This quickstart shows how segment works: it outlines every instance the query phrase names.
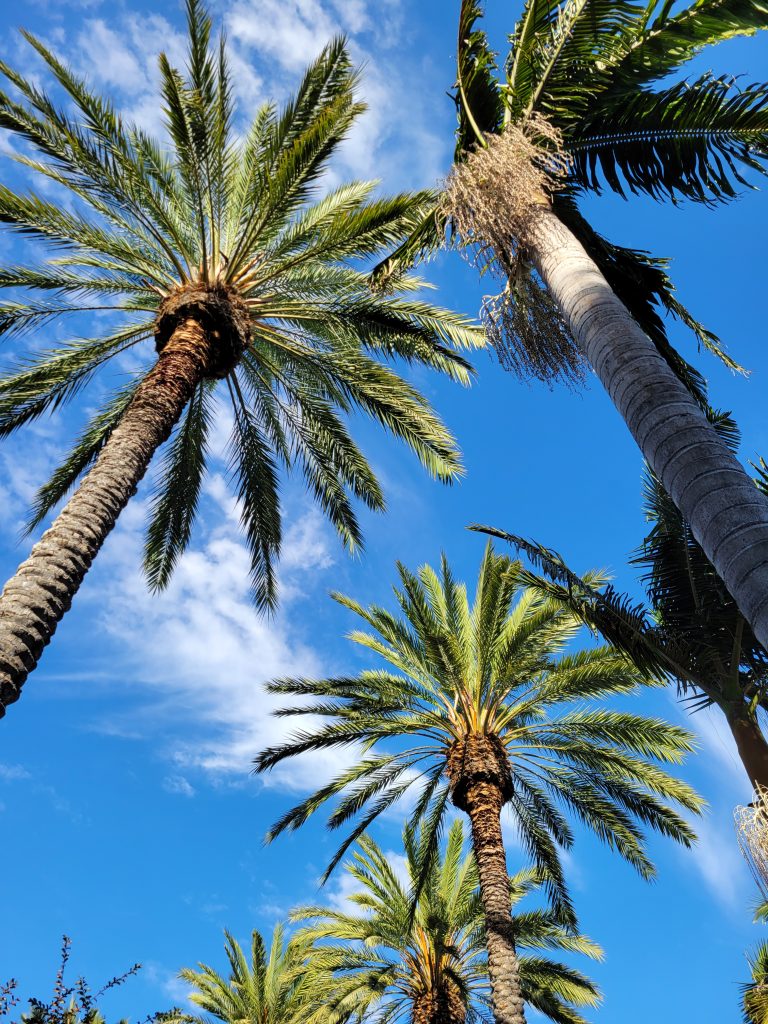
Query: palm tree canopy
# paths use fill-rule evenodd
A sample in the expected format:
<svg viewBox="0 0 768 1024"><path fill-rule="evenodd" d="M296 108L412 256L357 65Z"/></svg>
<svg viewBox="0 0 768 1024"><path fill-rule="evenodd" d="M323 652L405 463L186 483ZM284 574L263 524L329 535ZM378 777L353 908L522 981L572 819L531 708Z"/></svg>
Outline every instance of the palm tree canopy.
<svg viewBox="0 0 768 1024"><path fill-rule="evenodd" d="M419 870L418 838L409 827L404 830L407 877L399 876L386 854L370 836L363 836L346 869L360 888L347 897L355 909L347 912L320 907L301 908L292 914L294 920L309 922L304 933L317 947L314 957L339 978L332 1002L340 1014L357 1019L375 1019L384 1023L410 1018L413 1006L424 995L452 986L465 1015L481 1018L490 1004L482 908L479 897L477 868L472 853L465 851L463 824L457 820L451 825L443 855L434 860L414 907L410 891ZM551 909L516 911L517 904L542 884L534 869L523 869L509 879L517 950L521 951L520 969L526 1001L558 1023L576 1024L582 1019L572 1006L596 1006L599 998L595 986L576 970L548 958L547 951L578 952L599 959L603 953L593 942L563 926Z"/></svg>
<svg viewBox="0 0 768 1024"><path fill-rule="evenodd" d="M768 1024L768 940L759 945L752 955L748 958L751 980L741 985L742 995L742 1018L743 1024Z"/></svg>
<svg viewBox="0 0 768 1024"><path fill-rule="evenodd" d="M288 812L270 829L270 839L287 829L297 828L329 800L339 798L327 821L332 829L357 820L329 867L329 872L370 823L412 789L418 792L411 820L424 828L424 872L436 853L451 791L451 755L467 738L488 736L508 760L511 784L506 797L524 848L543 875L557 911L572 915L557 849L573 842L573 834L563 810L569 811L649 878L655 871L645 851L642 824L688 845L695 838L689 825L670 804L696 812L702 802L686 784L671 777L661 765L680 762L693 745L688 731L661 721L598 706L605 698L634 692L654 678L641 673L621 652L609 646L567 652L579 628L579 619L564 606L521 584L520 564L496 554L489 543L482 561L473 605L444 557L439 572L425 565L415 573L398 564L400 587L393 589L401 614L334 595L371 629L354 631L349 639L381 657L388 666L332 679L282 679L269 684L270 692L299 698L281 715L312 714L314 722L256 757L256 771L266 771L285 759L307 751L362 744L363 752L354 765Z"/></svg>
<svg viewBox="0 0 768 1024"><path fill-rule="evenodd" d="M685 66L704 49L726 39L768 27L768 7L763 0L697 0L684 6L658 0L609 2L602 0L528 0L509 37L509 50L501 65L478 24L483 14L482 0L462 0L459 23L456 98L458 117L456 160L461 163L466 153L511 125L523 125L543 116L556 131L571 159L567 181L553 197L554 212L575 234L619 298L702 403L705 399L704 379L671 348L661 315L670 314L692 329L698 341L732 367L737 365L724 351L717 337L700 325L680 303L667 273L667 260L614 244L594 230L579 210L579 198L587 193L645 194L657 200L690 201L712 205L732 200L748 184L745 173L764 173L768 165L768 84L741 84L733 77L709 73L682 79ZM377 270L392 276L427 247L438 244L444 218L430 214L408 242ZM517 302L542 300L541 283L530 273L524 285L510 281Z"/></svg>
<svg viewBox="0 0 768 1024"><path fill-rule="evenodd" d="M201 1015L193 1015L176 1010L164 1016L165 1024L211 1024L211 1018L226 1024L305 1024L312 1007L309 981L306 969L307 946L304 942L294 939L287 940L283 926L277 925L274 930L271 944L268 949L259 931L253 930L249 957L229 932L225 932L225 949L230 970L229 977L225 977L208 965L198 964L199 969L184 968L178 976L192 987L188 998L202 1011Z"/></svg>
<svg viewBox="0 0 768 1024"><path fill-rule="evenodd" d="M385 506L379 482L345 425L346 414L361 410L407 444L434 476L449 482L461 471L454 439L419 392L387 364L394 358L430 367L466 385L472 368L457 350L481 345L481 335L468 319L436 307L417 295L424 282L404 278L395 293L374 296L368 286L364 263L404 240L435 199L429 191L377 197L375 182L350 181L328 191L321 186L330 161L364 107L354 96L357 79L342 38L332 41L308 69L295 95L280 111L270 102L260 108L243 136L237 130L226 47L211 40L212 25L199 0L187 0L189 46L186 66L180 71L159 55L166 138L160 142L123 118L39 40L24 33L58 84L73 114L3 61L0 71L13 93L0 92L0 125L20 143L18 160L61 199L0 186L0 223L42 245L41 263L0 267L0 286L13 294L0 304L0 334L19 335L80 314L97 314L103 327L93 338L76 336L54 348L24 357L0 381L0 432L3 436L72 400L107 363L138 345L149 364L112 389L34 502L29 528L36 526L89 468L111 435L152 364L152 341L160 351L175 321L191 304L204 305L220 349L217 370L200 383L166 449L152 505L144 564L151 587L163 588L189 538L200 494L218 397L231 404L233 425L227 454L252 560L254 597L261 607L275 602L274 565L281 539L280 467L296 469L349 548L362 543L352 499L378 510Z"/></svg>

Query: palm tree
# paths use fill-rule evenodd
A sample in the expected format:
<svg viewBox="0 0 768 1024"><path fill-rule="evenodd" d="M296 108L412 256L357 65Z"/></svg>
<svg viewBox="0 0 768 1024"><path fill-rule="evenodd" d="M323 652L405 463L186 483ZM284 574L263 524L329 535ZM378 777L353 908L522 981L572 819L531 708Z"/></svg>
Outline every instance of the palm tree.
<svg viewBox="0 0 768 1024"><path fill-rule="evenodd" d="M198 0L187 0L189 52L183 73L161 56L162 101L170 150L126 122L36 38L26 35L76 109L70 117L33 83L2 62L0 71L20 95L18 100L0 91L0 125L22 143L22 164L61 190L61 202L0 188L0 222L44 244L52 257L38 265L0 268L0 285L33 294L0 303L0 333L17 334L79 313L102 312L103 331L27 358L0 382L0 436L73 399L104 364L135 346L153 341L158 356L111 393L36 499L29 527L35 527L89 468L78 490L3 591L0 608L0 714L15 699L158 447L171 436L153 499L144 566L152 589L164 588L192 529L218 395L231 403L233 423L228 454L250 553L254 598L258 608L272 608L277 597L274 570L281 539L280 466L295 467L349 549L362 543L352 497L377 510L385 506L379 482L343 422L348 412L361 410L407 444L434 476L449 482L461 471L455 442L419 392L385 364L394 357L428 366L467 384L471 367L454 349L482 343L469 321L414 297L416 278L389 296L372 295L361 263L407 235L432 198L425 192L374 198L375 183L353 181L318 196L319 180L363 107L353 96L357 78L341 38L330 43L307 71L295 97L280 112L267 103L257 113L243 142L236 132L225 46L211 44L211 23Z"/></svg>
<svg viewBox="0 0 768 1024"><path fill-rule="evenodd" d="M742 1015L743 1024L768 1024L768 941L763 941L748 959L750 970L750 981L741 986L742 994ZM765 922L768 918L768 903L762 903L756 910L755 920Z"/></svg>
<svg viewBox="0 0 768 1024"><path fill-rule="evenodd" d="M399 564L400 588L394 588L401 616L336 594L337 600L357 614L373 631L353 631L350 639L382 657L390 668L369 669L354 677L279 680L268 685L270 692L299 698L282 715L310 714L314 717L300 733L260 753L254 763L260 773L301 752L362 744L362 753L353 765L283 816L269 832L270 840L287 829L296 829L329 800L339 798L327 821L331 829L358 819L328 868L329 873L351 844L381 814L412 789L419 791L411 819L424 830L417 891L435 856L449 800L469 817L485 924L493 1008L498 1024L517 1024L524 1019L523 998L510 911L510 895L501 822L501 810L507 805L524 847L543 878L554 909L564 924L575 923L557 847L570 847L574 837L563 810L570 811L647 878L655 873L644 847L641 823L688 845L695 836L670 802L696 812L702 803L687 785L669 776L660 765L679 762L692 745L688 732L661 721L572 702L634 692L648 679L623 655L609 646L563 653L578 631L578 619L564 607L521 585L518 564L495 553L489 544L481 564L474 603L470 608L465 587L456 581L445 557L439 573L425 565L415 574Z"/></svg>
<svg viewBox="0 0 768 1024"><path fill-rule="evenodd" d="M541 545L490 527L475 527L483 532L510 541L545 571L545 577L525 573L525 583L564 603L587 624L628 655L642 669L661 673L675 682L679 693L696 710L714 705L722 711L734 739L741 760L753 787L768 790L768 741L759 724L759 710L768 708L768 655L696 540L691 529L651 470L645 479L645 514L653 526L632 561L642 567L648 603L640 603L610 586L599 586L578 577L567 566L561 555ZM709 412L717 431L734 450L739 442L738 429L730 416ZM766 469L758 467L761 475L756 482L756 492L768 493Z"/></svg>
<svg viewBox="0 0 768 1024"><path fill-rule="evenodd" d="M696 0L686 6L655 0L528 0L514 29L501 75L478 22L482 14L481 0L462 0L458 37L457 103L459 118L456 165L449 178L445 201L425 218L412 237L378 268L379 276L395 281L401 268L443 237L440 229L449 221L484 269L494 268L505 283L502 295L485 303L486 323L504 361L513 369L549 380L560 375L578 375L585 363L595 371L644 454L763 645L768 649L768 500L756 494L743 467L702 416L703 381L670 346L660 314L669 313L694 330L699 342L726 358L716 338L701 327L676 299L662 260L613 244L594 230L578 209L579 197L604 190L713 205L734 199L747 171L764 172L768 158L768 85L738 86L732 77L707 74L683 81L679 72L704 49L726 39L768 27L768 9L762 0Z"/></svg>
<svg viewBox="0 0 768 1024"><path fill-rule="evenodd" d="M742 998L743 1020L744 1024L768 1024L768 941L763 941L749 959L751 979L742 986Z"/></svg>
<svg viewBox="0 0 768 1024"><path fill-rule="evenodd" d="M199 970L184 967L178 976L192 987L189 998L207 1016L190 1014L177 1009L163 1016L164 1024L211 1024L211 1017L226 1024L303 1024L308 1020L313 1008L310 976L307 972L307 944L297 939L286 940L284 927L276 925L269 951L259 931L253 930L249 961L240 945L229 932L225 932L225 949L231 973L227 979L210 966L199 964Z"/></svg>
<svg viewBox="0 0 768 1024"><path fill-rule="evenodd" d="M473 855L465 852L463 823L456 819L449 830L444 855L434 858L414 908L410 892L419 868L418 840L407 826L403 833L407 878L400 878L384 851L367 834L362 837L351 862L345 866L358 888L348 897L355 912L318 907L303 908L291 913L294 920L310 922L304 934L317 946L312 958L337 975L339 981L330 1004L345 1017L356 1020L374 1019L384 1024L405 1019L418 1024L464 1024L467 1019L479 1019L490 1002L478 874ZM542 950L577 952L599 959L603 952L593 942L563 926L551 909L514 911L520 900L541 887L542 878L531 868L518 871L509 881L516 949L534 951L520 956L520 976L523 999L557 1024L580 1024L583 1020L573 1006L597 1006L599 998L595 985L578 972L549 958Z"/></svg>

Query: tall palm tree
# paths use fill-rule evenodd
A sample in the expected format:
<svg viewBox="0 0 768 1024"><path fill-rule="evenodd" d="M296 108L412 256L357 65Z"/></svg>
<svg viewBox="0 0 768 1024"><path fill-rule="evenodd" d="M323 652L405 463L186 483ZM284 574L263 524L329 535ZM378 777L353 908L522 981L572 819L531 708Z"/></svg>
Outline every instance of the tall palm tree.
<svg viewBox="0 0 768 1024"><path fill-rule="evenodd" d="M498 1024L517 1024L524 1020L523 998L510 911L510 896L501 820L506 805L533 864L541 871L554 909L565 924L575 923L557 847L570 847L574 837L563 810L569 811L632 864L646 879L655 873L644 847L643 824L687 845L695 838L689 825L671 806L672 801L693 812L702 802L688 786L666 774L660 764L679 762L692 745L688 732L662 721L574 702L634 692L648 679L624 655L609 646L564 653L579 629L578 619L566 608L521 585L518 564L495 553L489 543L481 564L473 606L444 558L439 573L425 565L415 574L399 564L400 588L394 588L401 615L335 595L372 629L352 632L351 640L381 656L389 667L368 670L355 677L279 680L268 685L271 692L297 698L282 715L310 714L314 717L301 732L259 754L254 763L259 773L305 751L362 744L362 754L352 766L287 813L270 829L269 838L298 827L330 799L339 798L327 821L331 829L358 819L327 870L378 816L413 788L418 794L411 819L425 831L417 889L437 854L439 837L449 801L468 815L480 882L494 1014Z"/></svg>
<svg viewBox="0 0 768 1024"><path fill-rule="evenodd" d="M401 267L441 239L440 228L451 220L463 241L476 250L482 268L494 267L504 282L503 293L485 305L488 330L512 368L547 379L591 365L654 470L763 645L768 648L768 500L756 494L743 467L702 416L703 381L669 345L660 313L669 313L694 330L700 343L724 355L718 343L677 301L663 261L612 243L594 230L578 209L580 196L605 190L714 205L734 199L747 171L764 172L768 158L768 86L760 83L740 87L732 77L707 74L685 80L679 74L692 59L717 42L768 27L768 8L762 0L696 0L684 6L658 0L528 0L510 36L510 49L500 70L477 23L482 13L481 0L462 0L458 38L457 102L459 115L457 162L448 182L447 202L424 219L411 238L378 269L394 281Z"/></svg>
<svg viewBox="0 0 768 1024"><path fill-rule="evenodd" d="M305 907L291 913L294 920L310 922L304 933L317 947L312 957L337 976L338 983L330 1002L339 1014L354 1020L375 1020L383 1024L407 1019L417 1024L465 1024L466 1020L481 1019L490 999L478 874L473 855L464 851L464 827L459 819L450 828L444 854L433 859L414 908L410 894L419 869L418 841L410 827L403 830L407 877L399 877L386 853L365 834L346 869L357 887L348 898L355 911L332 910L327 907ZM544 951L578 952L599 959L603 952L590 940L563 926L551 909L514 911L519 901L542 886L536 869L522 869L508 879L517 952L527 951L519 960L523 999L557 1024L581 1024L583 1019L573 1006L596 1006L600 1000L595 985L576 970L552 960Z"/></svg>
<svg viewBox="0 0 768 1024"><path fill-rule="evenodd" d="M253 930L249 960L239 944L229 932L225 932L225 949L230 969L229 978L225 977L209 966L199 963L199 970L184 967L178 976L191 987L189 999L203 1014L193 1015L177 1009L163 1016L164 1024L211 1024L211 1018L226 1024L306 1024L313 1010L311 978L307 971L307 944L299 939L286 940L284 926L277 925L268 950L259 931Z"/></svg>
<svg viewBox="0 0 768 1024"><path fill-rule="evenodd" d="M690 527L651 470L645 479L645 513L652 527L632 561L642 567L647 596L645 605L612 588L583 580L569 569L561 555L543 546L489 527L476 527L482 531L509 541L527 553L532 561L546 571L544 577L529 573L523 575L527 584L566 604L587 624L628 655L642 669L661 673L675 682L679 693L694 710L714 705L724 714L752 787L768 789L768 743L758 717L768 706L768 655L696 540ZM734 450L738 443L738 429L729 415L709 413L718 432ZM763 464L754 490L768 494L768 478Z"/></svg>
<svg viewBox="0 0 768 1024"><path fill-rule="evenodd" d="M385 364L394 357L429 366L466 384L471 368L454 348L479 345L481 336L468 320L414 297L416 278L388 296L372 296L360 264L406 236L432 199L427 192L373 198L375 183L352 181L318 195L330 160L364 108L353 96L357 80L342 39L333 40L309 68L295 96L279 112L269 103L260 108L243 140L236 134L226 47L211 44L211 23L198 0L187 0L189 47L184 71L159 58L168 148L122 118L37 39L26 35L75 110L64 112L31 80L0 61L0 71L19 97L0 92L0 125L21 142L22 162L42 182L54 182L62 199L53 201L0 186L0 223L41 243L51 257L38 265L0 267L0 286L29 294L0 303L0 333L17 334L78 314L101 313L100 333L22 359L16 370L0 380L0 436L72 400L104 364L137 345L146 365L113 390L37 497L29 526L35 528L89 468L78 490L4 590L0 602L0 714L13 701L65 613L94 558L158 449L172 434L154 494L144 564L151 588L163 588L188 541L197 507L217 395L231 403L233 424L228 453L251 560L254 599L261 609L275 605L274 566L281 540L280 466L295 467L348 548L362 543L351 497L377 510L385 506L379 482L343 423L347 412L361 410L410 447L433 475L449 482L461 471L455 442L420 393Z"/></svg>

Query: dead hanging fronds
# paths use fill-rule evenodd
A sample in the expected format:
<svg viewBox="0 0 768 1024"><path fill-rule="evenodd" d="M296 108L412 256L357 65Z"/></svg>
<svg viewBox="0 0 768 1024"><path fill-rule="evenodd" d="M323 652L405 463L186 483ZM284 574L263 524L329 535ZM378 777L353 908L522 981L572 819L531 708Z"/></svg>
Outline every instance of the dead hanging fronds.
<svg viewBox="0 0 768 1024"><path fill-rule="evenodd" d="M764 899L768 900L768 790L758 786L753 802L746 806L737 807L734 814L739 845Z"/></svg>
<svg viewBox="0 0 768 1024"><path fill-rule="evenodd" d="M522 376L550 382L558 378L574 381L584 379L584 362L564 320L526 255L526 243L541 206L549 204L552 194L564 186L570 167L570 158L563 150L561 133L542 116L534 113L522 126L508 125L501 134L486 136L486 147L476 149L450 171L441 200L441 210L451 221L460 242L483 273L490 271L506 282L500 294L486 297L482 311L485 327L503 365Z"/></svg>

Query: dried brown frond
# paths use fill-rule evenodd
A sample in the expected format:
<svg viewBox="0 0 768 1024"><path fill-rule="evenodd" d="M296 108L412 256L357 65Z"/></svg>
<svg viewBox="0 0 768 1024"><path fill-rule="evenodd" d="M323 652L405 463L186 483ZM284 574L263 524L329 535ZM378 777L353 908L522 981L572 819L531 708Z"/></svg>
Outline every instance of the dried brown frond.
<svg viewBox="0 0 768 1024"><path fill-rule="evenodd" d="M746 806L737 807L734 814L739 845L764 899L768 900L768 790L758 786L753 802Z"/></svg>
<svg viewBox="0 0 768 1024"><path fill-rule="evenodd" d="M570 159L564 151L560 132L542 116L534 113L523 125L508 125L501 134L486 136L486 146L469 153L463 162L454 166L446 181L440 209L449 218L462 245L483 273L490 271L507 283L499 294L485 298L482 314L487 332L504 366L522 376L550 382L558 378L574 381L584 378L584 361L556 305L537 276L526 255L526 240L542 205L549 204L552 193L563 187L570 169Z"/></svg>

